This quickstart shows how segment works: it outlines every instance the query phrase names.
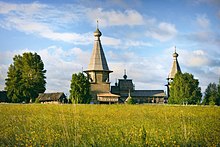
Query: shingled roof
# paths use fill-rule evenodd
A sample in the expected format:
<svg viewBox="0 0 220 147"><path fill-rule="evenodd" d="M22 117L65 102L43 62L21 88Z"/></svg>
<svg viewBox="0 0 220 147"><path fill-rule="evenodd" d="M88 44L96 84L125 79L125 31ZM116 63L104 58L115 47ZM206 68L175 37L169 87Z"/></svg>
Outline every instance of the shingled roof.
<svg viewBox="0 0 220 147"><path fill-rule="evenodd" d="M113 94L109 92L107 93L100 93L96 95L99 97L111 97L114 98L112 97L117 98L121 96L114 94Z"/></svg>
<svg viewBox="0 0 220 147"><path fill-rule="evenodd" d="M143 97L141 96L150 97L164 97L165 95L164 90L136 90L132 92L131 95L131 96L138 97Z"/></svg>
<svg viewBox="0 0 220 147"><path fill-rule="evenodd" d="M87 72L88 71L107 71L111 72L108 67L104 52L102 47L100 37L103 34L99 31L98 27L94 33L95 38L93 50L92 55L90 59L90 62L88 68Z"/></svg>
<svg viewBox="0 0 220 147"><path fill-rule="evenodd" d="M173 60L172 67L168 76L168 79L174 79L175 75L177 72L181 72L181 70L177 59L178 55L176 52L176 48L175 51L173 54Z"/></svg>
<svg viewBox="0 0 220 147"><path fill-rule="evenodd" d="M63 94L65 93L59 92L55 93L40 93L38 97L40 102L51 101L59 101L63 99L64 98L65 98L67 97Z"/></svg>

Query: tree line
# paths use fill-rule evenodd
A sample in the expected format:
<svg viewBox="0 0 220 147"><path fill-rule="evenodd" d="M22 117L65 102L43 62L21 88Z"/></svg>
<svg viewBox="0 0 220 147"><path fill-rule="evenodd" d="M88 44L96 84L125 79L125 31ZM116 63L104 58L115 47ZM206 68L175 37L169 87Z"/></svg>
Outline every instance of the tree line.
<svg viewBox="0 0 220 147"><path fill-rule="evenodd" d="M6 85L5 89L7 93L8 102L17 103L26 102L27 104L30 100L34 101L38 97L39 93L44 93L46 89L46 71L44 68L44 64L39 55L35 53L28 52L21 55L15 55L13 59L13 63L9 66L6 80L5 85ZM168 100L168 104L199 104L210 105L220 105L220 78L218 84L214 83L210 83L207 87L205 91L203 99L202 98L201 88L199 87L199 83L198 79L195 79L193 75L189 73L182 73L178 72L171 83L170 88L170 96ZM70 95L69 99L74 103L90 103L91 99L90 89L90 85L88 77L82 73L73 73L71 82L70 87Z"/></svg>

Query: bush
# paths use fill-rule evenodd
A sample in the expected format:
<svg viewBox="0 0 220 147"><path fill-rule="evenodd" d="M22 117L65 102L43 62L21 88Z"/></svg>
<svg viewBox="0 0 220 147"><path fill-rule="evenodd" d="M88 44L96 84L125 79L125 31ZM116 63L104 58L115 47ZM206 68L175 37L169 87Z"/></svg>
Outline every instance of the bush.
<svg viewBox="0 0 220 147"><path fill-rule="evenodd" d="M128 97L126 100L126 104L135 104L135 102L133 98L132 97Z"/></svg>

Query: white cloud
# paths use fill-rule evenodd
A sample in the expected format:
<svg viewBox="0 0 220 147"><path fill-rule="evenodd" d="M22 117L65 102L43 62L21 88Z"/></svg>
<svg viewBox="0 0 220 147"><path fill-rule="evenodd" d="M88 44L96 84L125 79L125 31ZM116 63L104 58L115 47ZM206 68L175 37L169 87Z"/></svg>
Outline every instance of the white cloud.
<svg viewBox="0 0 220 147"><path fill-rule="evenodd" d="M129 26L142 25L144 24L144 20L141 14L134 10L125 10L124 12L112 10L110 11L105 11L101 8L97 8L99 9L88 9L86 14L91 22L97 19L99 19L100 22L103 27L108 26L121 26L125 25Z"/></svg>
<svg viewBox="0 0 220 147"><path fill-rule="evenodd" d="M87 64L89 63L89 58L87 57L91 54L88 52L84 51L79 48L74 48L67 50L54 46L53 46L46 48L39 51L38 52L42 59L45 65L45 68L47 71L46 75L47 79L47 91L63 91L67 93L69 90L71 77L73 73L80 72L82 71L82 67L87 68Z"/></svg>
<svg viewBox="0 0 220 147"><path fill-rule="evenodd" d="M75 9L75 8L64 5L61 7L55 7L51 5L44 4L36 2L30 3L15 4L11 3L0 2L1 7L0 10L0 14L4 15L5 17L10 16L15 16L23 19L30 20L30 19L35 21L37 22L52 23L58 25L66 24L67 23L75 21L73 20L78 20L80 14L75 12L77 11L73 11L76 13L69 13Z"/></svg>
<svg viewBox="0 0 220 147"><path fill-rule="evenodd" d="M211 52L215 50L216 53L217 51L218 53L219 49L218 47L220 43L219 38L219 33L218 29L216 30L215 22L214 21L212 26L210 19L209 21L209 18L210 18L211 19L210 15L209 17L205 14L199 15L197 15L194 21L194 25L196 28L187 34L185 37L190 43L191 44L197 44L200 49L202 45L203 48L209 48L209 50L213 50L209 52Z"/></svg>
<svg viewBox="0 0 220 147"><path fill-rule="evenodd" d="M174 24L167 23L165 22L161 22L156 28L152 28L152 29L146 32L146 36L151 37L158 40L162 42L167 41L175 37L177 33L177 31Z"/></svg>
<svg viewBox="0 0 220 147"><path fill-rule="evenodd" d="M203 56L193 56L195 57L191 57L186 63L188 63L188 66L193 67L199 67L209 64L209 60L207 58L203 58Z"/></svg>
<svg viewBox="0 0 220 147"><path fill-rule="evenodd" d="M81 34L72 32L60 32L55 30L57 24L66 23L71 20L75 15L75 19L77 19L77 15L83 15L80 13L87 13L87 11L83 12L77 12L73 11L74 14L69 16L70 12L73 8L69 6L63 6L71 9L69 11L65 10L63 12L59 9L56 10L54 7L37 3L27 4L16 4L2 3L1 2L2 6L0 10L0 14L4 14L3 20L0 20L0 27L7 29L15 29L19 31L23 32L27 34L32 34L52 40L57 41L61 41L78 45L85 45L93 43L93 33L91 32ZM107 36L102 36L103 45L115 46L119 46L123 43L120 41L122 40ZM132 18L137 16L134 16L137 12L130 11L126 11L124 16L122 12L119 13L120 17L130 22ZM109 16L113 11L111 12L106 12ZM84 10L89 10L86 8L81 8ZM135 23L139 23L136 20ZM90 10L92 11L92 9L88 9ZM127 16L129 19L127 20Z"/></svg>
<svg viewBox="0 0 220 147"><path fill-rule="evenodd" d="M153 45L151 43L147 42L133 40L125 39L121 38L123 39L118 39L110 37L103 36L102 39L102 43L105 47L105 45L112 46L117 49L127 49L133 47L139 48L145 46L152 47Z"/></svg>
<svg viewBox="0 0 220 147"><path fill-rule="evenodd" d="M192 52L194 53L193 54L200 56L204 56L206 53L202 50L196 50Z"/></svg>
<svg viewBox="0 0 220 147"><path fill-rule="evenodd" d="M1 6L0 12L3 16L3 18L0 22L0 26L7 29L15 29L19 31L23 32L27 34L33 34L46 38L53 40L67 42L75 44L91 44L92 42L91 32L89 33L80 34L67 32L60 32L53 30L58 26L69 22L70 21L74 21L70 19L75 17L75 15L69 15L69 12L56 9L47 5L37 3L23 4L14 4L4 3L0 2Z"/></svg>
<svg viewBox="0 0 220 147"><path fill-rule="evenodd" d="M34 20L30 20L21 18L15 16L11 16L7 18L7 22L6 22L3 24L0 25L5 27L6 28L11 29L11 28L16 29L22 32L24 32L28 34L33 34L38 35L42 37L47 38L52 40L61 41L67 42L75 44L91 44L92 42L92 40L91 33L80 34L74 33L62 33L53 31L48 24L40 22L35 22Z"/></svg>
<svg viewBox="0 0 220 147"><path fill-rule="evenodd" d="M7 3L1 2L0 14L1 14L3 19L0 22L0 27L7 29L15 29L21 32L45 38L56 41L60 41L70 43L77 45L85 45L92 44L93 42L92 32L85 33L79 34L81 33L70 32L69 30L65 31L65 27L72 24L74 20L77 24L81 21L85 21L94 22L98 17L102 27L109 26L128 26L143 25L145 24L150 25L155 24L156 20L151 18L147 18L144 20L143 16L138 12L134 10L117 11L115 10L104 11L104 10L100 8L96 9L87 8L82 6L76 5L62 5L62 7L55 7L51 5L42 4L37 2L25 4L17 4ZM151 46L151 43L134 40L127 40L126 38L120 39L115 38L107 36L102 36L103 45L112 46L118 48L128 48L132 46L136 47L139 46ZM152 37L163 41L168 40L172 37L175 32L175 26L167 23L160 23L158 27L154 30L160 29L156 32L152 32Z"/></svg>
<svg viewBox="0 0 220 147"><path fill-rule="evenodd" d="M125 47L131 47L129 46L135 47L146 46L150 46L151 48L152 44L148 42L138 41L130 40L126 40L128 41L124 42Z"/></svg>
<svg viewBox="0 0 220 147"><path fill-rule="evenodd" d="M4 90L5 86L5 80L7 76L7 72L6 71L8 70L8 66L10 65L0 64L0 91L3 90Z"/></svg>
<svg viewBox="0 0 220 147"><path fill-rule="evenodd" d="M184 65L185 66L191 68L196 67L209 66L209 65L211 62L207 54L208 53L203 50L196 50L192 51L182 50L181 53L182 51L182 55L180 56L186 57L183 63Z"/></svg>
<svg viewBox="0 0 220 147"><path fill-rule="evenodd" d="M204 29L208 29L210 25L210 22L206 15L205 14L203 15L198 15L196 19L196 22L198 26Z"/></svg>
<svg viewBox="0 0 220 147"><path fill-rule="evenodd" d="M46 7L46 5L40 4L36 2L28 4L14 4L10 3L0 2L1 7L0 10L0 14L7 14L11 12L14 13L16 13L17 10L17 13L30 12L26 15L29 15L39 11L40 10L41 10Z"/></svg>
<svg viewBox="0 0 220 147"><path fill-rule="evenodd" d="M73 55L75 57L75 61L76 61L81 64L81 65L83 68L87 68L87 64L89 64L89 59L91 59L87 57L90 57L91 53L92 52L83 51L82 49L78 48L72 48L74 49L70 49L69 53L67 52L66 54L70 57Z"/></svg>
<svg viewBox="0 0 220 147"><path fill-rule="evenodd" d="M181 65L179 65L185 69L183 72L187 72L193 74L194 76L194 77L198 78L203 92L204 92L205 89L210 82L214 82L218 81L219 75L219 59L216 59L207 52L206 51L201 49L190 51L185 49L183 50L181 49L179 54L181 58Z"/></svg>
<svg viewBox="0 0 220 147"><path fill-rule="evenodd" d="M114 46L118 46L122 43L120 39L113 38L111 37L103 36L102 38L101 36L102 44L105 45Z"/></svg>

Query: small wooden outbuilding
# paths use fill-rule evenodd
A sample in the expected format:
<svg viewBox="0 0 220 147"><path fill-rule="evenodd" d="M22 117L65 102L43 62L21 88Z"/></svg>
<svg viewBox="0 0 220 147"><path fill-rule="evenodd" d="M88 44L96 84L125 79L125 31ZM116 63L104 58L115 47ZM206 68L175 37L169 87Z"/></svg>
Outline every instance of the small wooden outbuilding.
<svg viewBox="0 0 220 147"><path fill-rule="evenodd" d="M64 93L62 92L58 92L56 93L40 93L38 97L40 103L51 103L56 104L63 103L67 103L68 101Z"/></svg>

